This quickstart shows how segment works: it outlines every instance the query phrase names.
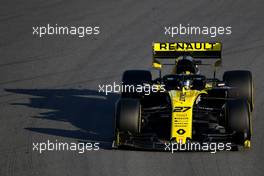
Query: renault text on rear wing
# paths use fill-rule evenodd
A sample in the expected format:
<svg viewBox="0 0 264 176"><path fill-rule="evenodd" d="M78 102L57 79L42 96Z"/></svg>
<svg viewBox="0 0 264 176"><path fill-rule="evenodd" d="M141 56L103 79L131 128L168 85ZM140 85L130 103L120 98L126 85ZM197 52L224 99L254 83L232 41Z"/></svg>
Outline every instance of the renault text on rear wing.
<svg viewBox="0 0 264 176"><path fill-rule="evenodd" d="M186 42L181 42L179 43L153 43L153 58L176 58L180 56L190 56L194 58L204 58L221 59L221 56L222 44L217 42L194 42L190 43Z"/></svg>

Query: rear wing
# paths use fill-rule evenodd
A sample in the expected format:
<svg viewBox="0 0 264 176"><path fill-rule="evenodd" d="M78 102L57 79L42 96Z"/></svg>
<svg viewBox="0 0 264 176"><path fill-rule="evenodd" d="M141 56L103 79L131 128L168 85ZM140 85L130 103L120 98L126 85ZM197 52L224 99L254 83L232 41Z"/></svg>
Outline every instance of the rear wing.
<svg viewBox="0 0 264 176"><path fill-rule="evenodd" d="M195 59L195 62L200 65L213 65L211 64L202 64L202 61L198 59L210 59L214 60L214 64L213 64L215 68L221 66L222 61L221 60L222 48L222 44L218 42L194 42L190 43L186 42L180 42L178 43L153 43L153 58L152 67L157 69L161 69L163 64L164 65L172 65L176 64L178 58L181 56L185 57L186 56L190 56ZM165 64L160 62L160 61L165 59L173 60L175 60L175 64Z"/></svg>
<svg viewBox="0 0 264 176"><path fill-rule="evenodd" d="M179 43L153 43L153 58L156 59L154 58L160 59L165 58L169 59L170 58L177 58L180 56L190 56L193 58L197 58L204 59L202 58L215 59L221 59L221 55L222 47L221 43L211 42L212 43L206 42L196 42L192 43L183 42Z"/></svg>

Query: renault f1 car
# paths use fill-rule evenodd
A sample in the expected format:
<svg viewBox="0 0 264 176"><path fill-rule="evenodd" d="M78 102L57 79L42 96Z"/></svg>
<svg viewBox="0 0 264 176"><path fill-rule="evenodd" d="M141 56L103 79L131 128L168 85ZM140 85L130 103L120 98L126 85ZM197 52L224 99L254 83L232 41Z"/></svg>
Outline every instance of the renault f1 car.
<svg viewBox="0 0 264 176"><path fill-rule="evenodd" d="M174 142L184 144L191 142L216 142L231 143L235 146L244 146L246 149L250 147L252 129L251 116L254 107L253 96L253 79L250 71L244 70L240 70L226 71L221 80L216 78L216 70L221 64L221 55L222 47L221 43L153 43L153 61L152 66L159 70L159 78L153 79L150 71L144 70L128 70L123 73L122 82L124 86L139 85L156 85L158 90L147 95L141 92L122 92L121 97L116 103L115 118L115 138L113 143L113 147L127 146L144 149L155 149L163 148L165 142ZM208 65L203 62L209 61L213 61L214 73L212 79L200 74L199 65ZM171 73L162 75L161 70L165 65L170 65L173 67ZM163 63L168 60L171 63Z"/></svg>

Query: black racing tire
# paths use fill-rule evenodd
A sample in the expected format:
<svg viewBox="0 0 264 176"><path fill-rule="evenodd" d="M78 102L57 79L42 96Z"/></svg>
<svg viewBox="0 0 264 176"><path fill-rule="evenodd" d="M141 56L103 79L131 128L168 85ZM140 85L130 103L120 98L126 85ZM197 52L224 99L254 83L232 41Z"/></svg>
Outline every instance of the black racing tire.
<svg viewBox="0 0 264 176"><path fill-rule="evenodd" d="M250 106L250 110L253 111L254 107L254 97L253 92L254 94L253 82L252 75L250 71L244 70L235 70L233 71L229 71L225 72L223 76L223 80L227 86L233 87L237 87L239 92L230 90L228 94L229 97L233 98L237 96L238 94L240 97L241 98L246 98Z"/></svg>
<svg viewBox="0 0 264 176"><path fill-rule="evenodd" d="M238 144L243 145L246 140L250 140L251 138L251 113L249 109L249 105L248 105L247 101L240 99L236 100L228 100L225 105L226 115L226 128L227 132L231 133L236 132L234 133L234 137L233 139L236 144Z"/></svg>
<svg viewBox="0 0 264 176"><path fill-rule="evenodd" d="M123 86L127 85L132 86L143 85L143 83L148 83L149 85L152 81L152 76L150 71L144 70L128 70L124 72L122 78L122 82ZM137 92L133 92L123 91L121 95L122 95L123 98L139 98L139 94Z"/></svg>
<svg viewBox="0 0 264 176"><path fill-rule="evenodd" d="M116 109L116 129L117 127L118 131L129 132L135 134L139 134L141 131L141 107L140 102L138 99L126 98L122 98L117 102Z"/></svg>

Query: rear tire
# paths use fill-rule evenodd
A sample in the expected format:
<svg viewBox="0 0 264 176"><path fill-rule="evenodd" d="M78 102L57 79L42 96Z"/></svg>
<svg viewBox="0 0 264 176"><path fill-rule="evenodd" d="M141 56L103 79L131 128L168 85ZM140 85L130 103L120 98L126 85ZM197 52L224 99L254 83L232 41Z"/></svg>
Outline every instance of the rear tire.
<svg viewBox="0 0 264 176"><path fill-rule="evenodd" d="M118 130L118 131L129 132L135 134L139 134L141 131L141 108L140 101L136 99L123 98L118 101L116 109L116 126Z"/></svg>
<svg viewBox="0 0 264 176"><path fill-rule="evenodd" d="M253 82L252 75L250 71L242 70L236 70L234 71L229 71L225 72L223 76L223 80L227 86L233 87L237 87L239 90L239 92L230 90L228 94L228 96L233 98L238 96L241 98L246 98L250 106L250 110L253 111L254 106L253 97Z"/></svg>
<svg viewBox="0 0 264 176"><path fill-rule="evenodd" d="M230 100L226 102L226 131L230 133L235 132L234 138L233 138L235 143L238 144L242 145L247 140L249 140L250 142L251 136L251 115L249 110L249 106L247 102L243 100Z"/></svg>
<svg viewBox="0 0 264 176"><path fill-rule="evenodd" d="M143 85L143 83L148 83L149 85L152 81L152 76L150 71L144 70L128 70L123 73L122 82L122 83L124 86L127 85L132 86ZM139 94L136 92L122 92L122 97L125 98L139 98Z"/></svg>

